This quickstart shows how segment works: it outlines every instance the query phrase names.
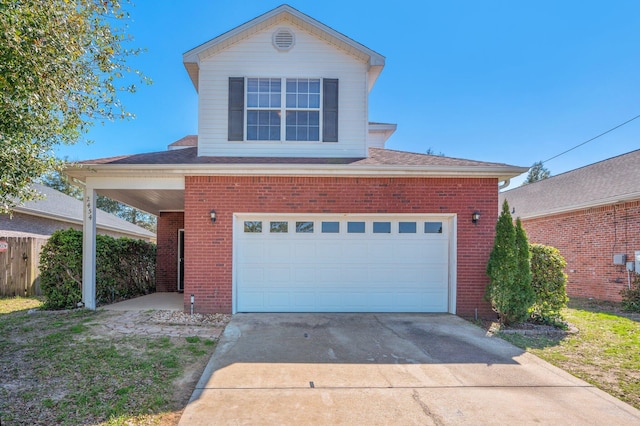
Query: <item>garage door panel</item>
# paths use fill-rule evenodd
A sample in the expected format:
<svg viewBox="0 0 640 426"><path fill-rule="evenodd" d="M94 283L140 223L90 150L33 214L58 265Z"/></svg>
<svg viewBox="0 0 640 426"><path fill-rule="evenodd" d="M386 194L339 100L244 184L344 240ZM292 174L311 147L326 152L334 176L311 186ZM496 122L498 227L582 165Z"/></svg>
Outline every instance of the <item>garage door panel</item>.
<svg viewBox="0 0 640 426"><path fill-rule="evenodd" d="M311 221L307 218L279 217L275 214L260 218L251 217L245 220L262 221L264 231L245 233L242 228L244 217L236 228L234 236L234 281L236 288L236 310L240 312L444 312L448 311L449 279L449 247L448 226L443 226L444 234L426 234L422 232L423 223L416 219L417 233L398 234L398 221L385 218L380 221L390 221L392 232L383 234L372 234L374 219L352 215L347 219L328 215L315 220L315 233L295 233L295 221ZM266 224L272 221L289 221L288 232L272 233ZM322 233L320 224L324 221L340 222L340 233ZM365 233L347 233L347 221L365 221Z"/></svg>

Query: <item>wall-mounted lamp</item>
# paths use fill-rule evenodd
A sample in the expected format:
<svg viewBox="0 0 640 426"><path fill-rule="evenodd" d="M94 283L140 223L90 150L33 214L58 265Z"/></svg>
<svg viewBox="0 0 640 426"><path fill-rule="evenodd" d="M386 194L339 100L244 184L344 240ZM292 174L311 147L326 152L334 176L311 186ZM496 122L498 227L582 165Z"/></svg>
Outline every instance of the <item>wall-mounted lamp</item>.
<svg viewBox="0 0 640 426"><path fill-rule="evenodd" d="M476 211L472 213L472 221L474 224L478 222L480 218L480 212Z"/></svg>
<svg viewBox="0 0 640 426"><path fill-rule="evenodd" d="M211 222L214 223L216 222L216 214L215 210L211 210L210 213Z"/></svg>

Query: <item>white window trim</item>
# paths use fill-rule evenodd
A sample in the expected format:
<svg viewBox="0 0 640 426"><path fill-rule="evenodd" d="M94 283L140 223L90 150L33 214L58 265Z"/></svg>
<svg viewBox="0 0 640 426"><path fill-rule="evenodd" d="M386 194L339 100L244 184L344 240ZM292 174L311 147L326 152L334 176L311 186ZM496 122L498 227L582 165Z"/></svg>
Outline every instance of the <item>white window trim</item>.
<svg viewBox="0 0 640 426"><path fill-rule="evenodd" d="M311 77L292 76L282 77L251 76L245 77L244 90L244 122L243 124L244 142L264 144L302 144L307 145L323 143L323 95L323 78L315 76ZM286 140L286 110L295 111L319 111L319 136L317 141ZM286 79L306 79L310 80L315 79L319 80L320 84L320 99L318 108L286 108ZM281 99L280 108L269 108L249 107L247 100L249 79L281 79ZM248 111L280 111L280 140L266 140L262 139L252 140L248 139Z"/></svg>

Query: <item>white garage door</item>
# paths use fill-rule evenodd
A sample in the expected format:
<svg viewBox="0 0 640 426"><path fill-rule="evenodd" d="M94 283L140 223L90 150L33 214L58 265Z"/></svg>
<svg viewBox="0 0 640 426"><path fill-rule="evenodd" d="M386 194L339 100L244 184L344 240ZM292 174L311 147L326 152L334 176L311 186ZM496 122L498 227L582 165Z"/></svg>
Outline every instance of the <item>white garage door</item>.
<svg viewBox="0 0 640 426"><path fill-rule="evenodd" d="M311 215L307 216L236 214L234 228L234 296L236 312L446 312L450 310L450 240L452 219L448 217L408 216Z"/></svg>

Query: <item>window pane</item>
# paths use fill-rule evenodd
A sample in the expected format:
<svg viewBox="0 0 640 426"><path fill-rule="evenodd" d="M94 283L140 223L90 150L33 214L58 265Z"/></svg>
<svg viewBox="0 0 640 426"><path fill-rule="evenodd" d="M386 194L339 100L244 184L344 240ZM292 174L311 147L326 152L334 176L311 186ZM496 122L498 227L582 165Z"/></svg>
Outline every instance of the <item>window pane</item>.
<svg viewBox="0 0 640 426"><path fill-rule="evenodd" d="M390 233L391 231L391 223L389 222L374 222L373 225L373 232L376 233Z"/></svg>
<svg viewBox="0 0 640 426"><path fill-rule="evenodd" d="M305 221L307 222L296 222L296 233L313 233L314 227L314 222L310 221Z"/></svg>
<svg viewBox="0 0 640 426"><path fill-rule="evenodd" d="M286 92L289 93L296 93L297 91L297 80L295 79L287 79L286 84Z"/></svg>
<svg viewBox="0 0 640 426"><path fill-rule="evenodd" d="M365 231L365 222L348 222L347 225L347 232L350 233L364 233Z"/></svg>
<svg viewBox="0 0 640 426"><path fill-rule="evenodd" d="M287 233L288 231L288 222L284 221L274 221L270 222L270 232L273 233Z"/></svg>
<svg viewBox="0 0 640 426"><path fill-rule="evenodd" d="M442 222L425 222L424 225L424 232L427 233L442 233Z"/></svg>
<svg viewBox="0 0 640 426"><path fill-rule="evenodd" d="M399 233L416 233L416 222L399 222Z"/></svg>
<svg viewBox="0 0 640 426"><path fill-rule="evenodd" d="M271 102L270 106L275 108L279 108L281 105L281 97L279 93L277 94L272 94L271 97Z"/></svg>
<svg viewBox="0 0 640 426"><path fill-rule="evenodd" d="M248 126L247 131L247 140L257 140L258 138L258 127L256 126Z"/></svg>
<svg viewBox="0 0 640 426"><path fill-rule="evenodd" d="M272 78L271 81L271 90L272 94L273 92L280 93L281 91L281 80L278 78Z"/></svg>
<svg viewBox="0 0 640 426"><path fill-rule="evenodd" d="M313 94L309 95L309 107L312 108L319 108L320 106L320 96L318 95Z"/></svg>
<svg viewBox="0 0 640 426"><path fill-rule="evenodd" d="M261 233L262 231L262 222L260 221L245 221L244 224L244 232L247 233Z"/></svg>
<svg viewBox="0 0 640 426"><path fill-rule="evenodd" d="M247 123L250 125L257 125L258 121L258 111L248 111L247 116Z"/></svg>
<svg viewBox="0 0 640 426"><path fill-rule="evenodd" d="M307 108L308 106L308 95L304 94L298 94L298 98L297 100L298 104L298 108Z"/></svg>
<svg viewBox="0 0 640 426"><path fill-rule="evenodd" d="M319 94L320 92L320 80L318 79L310 79L309 82L309 93L314 93Z"/></svg>
<svg viewBox="0 0 640 426"><path fill-rule="evenodd" d="M259 126L258 129L258 140L269 140L269 134L270 136L269 127L267 126Z"/></svg>
<svg viewBox="0 0 640 426"><path fill-rule="evenodd" d="M248 93L247 96L247 106L250 107L258 107L258 95L255 93Z"/></svg>
<svg viewBox="0 0 640 426"><path fill-rule="evenodd" d="M254 78L250 78L248 79L247 80L247 88L248 92L257 92L258 90L258 80L260 79Z"/></svg>
<svg viewBox="0 0 640 426"><path fill-rule="evenodd" d="M319 112L315 111L311 111L309 112L308 113L308 121L309 125L314 126L318 126L319 124Z"/></svg>
<svg viewBox="0 0 640 426"><path fill-rule="evenodd" d="M297 106L296 102L297 100L297 96L294 94L287 94L286 97L286 107L289 108L296 108Z"/></svg>
<svg viewBox="0 0 640 426"><path fill-rule="evenodd" d="M311 141L319 141L319 127L310 127L308 130L308 140Z"/></svg>
<svg viewBox="0 0 640 426"><path fill-rule="evenodd" d="M287 126L286 131L286 140L291 141L299 140L297 138L297 136L296 127L292 126Z"/></svg>
<svg viewBox="0 0 640 426"><path fill-rule="evenodd" d="M322 222L322 233L339 233L339 222Z"/></svg>
<svg viewBox="0 0 640 426"><path fill-rule="evenodd" d="M269 140L275 140L279 141L280 139L280 127L276 127L272 126L271 128L270 126Z"/></svg>

